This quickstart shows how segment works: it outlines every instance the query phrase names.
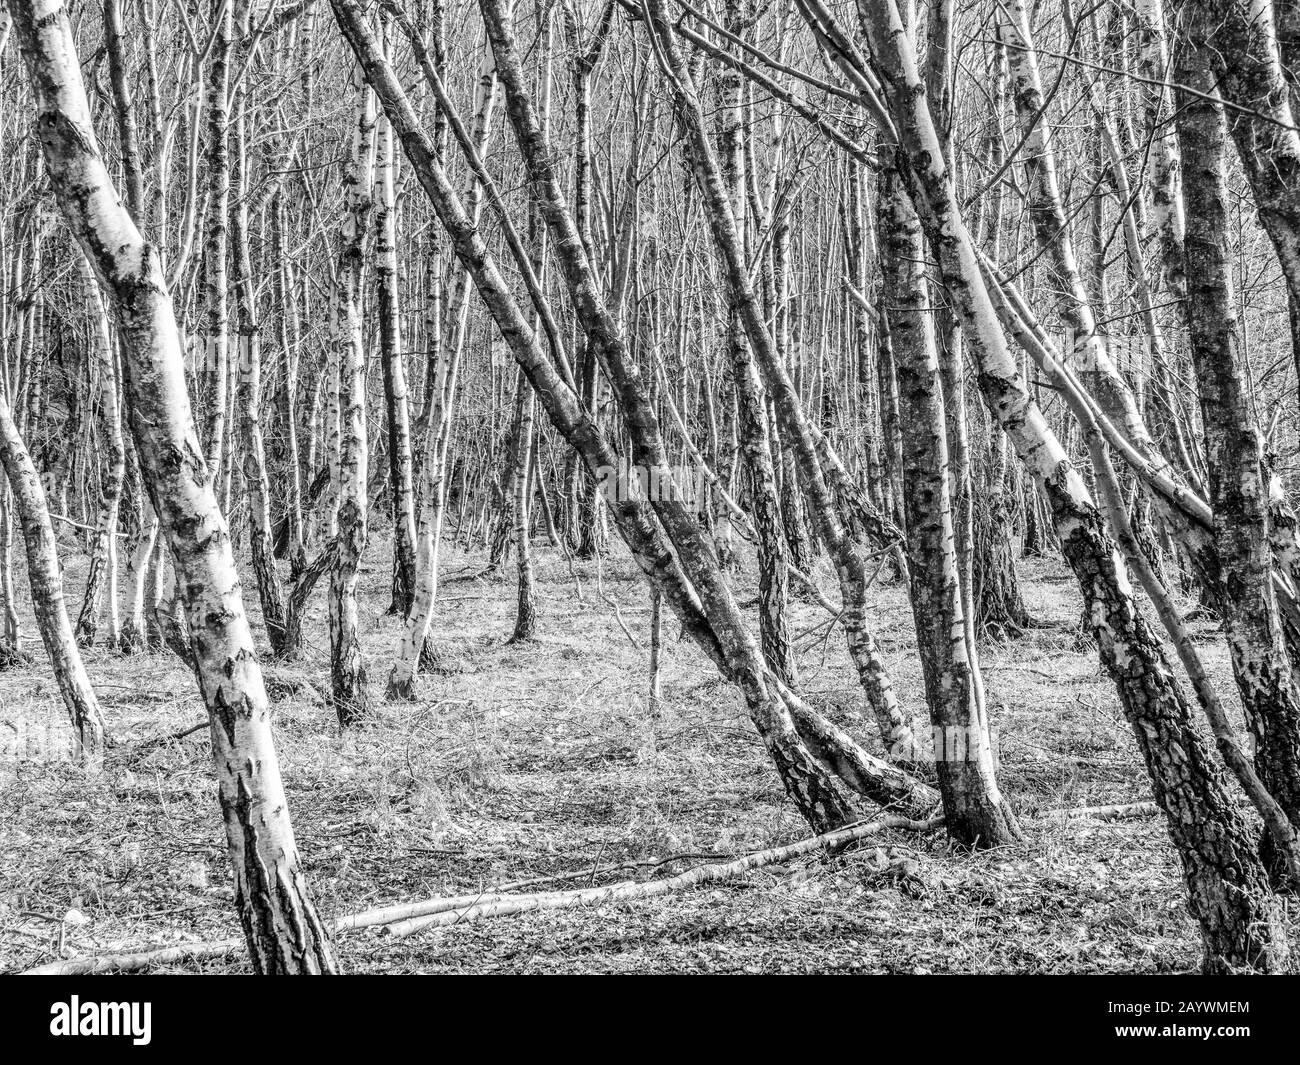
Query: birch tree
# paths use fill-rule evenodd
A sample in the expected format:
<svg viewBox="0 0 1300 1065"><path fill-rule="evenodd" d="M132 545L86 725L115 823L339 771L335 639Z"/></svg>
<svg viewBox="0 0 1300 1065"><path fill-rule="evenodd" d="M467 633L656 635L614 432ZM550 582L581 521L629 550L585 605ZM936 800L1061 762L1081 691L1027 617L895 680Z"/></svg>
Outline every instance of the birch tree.
<svg viewBox="0 0 1300 1065"><path fill-rule="evenodd" d="M269 705L243 605L226 522L220 511L191 413L176 322L156 249L146 242L122 205L98 149L68 16L60 0L34 0L11 11L37 109L37 128L51 182L68 225L82 247L112 305L123 340L127 409L144 476L178 570L192 638L196 675L210 714L212 750L235 887L235 904L255 971L263 973L331 973L338 969L329 932L313 905L294 838L270 728Z"/></svg>

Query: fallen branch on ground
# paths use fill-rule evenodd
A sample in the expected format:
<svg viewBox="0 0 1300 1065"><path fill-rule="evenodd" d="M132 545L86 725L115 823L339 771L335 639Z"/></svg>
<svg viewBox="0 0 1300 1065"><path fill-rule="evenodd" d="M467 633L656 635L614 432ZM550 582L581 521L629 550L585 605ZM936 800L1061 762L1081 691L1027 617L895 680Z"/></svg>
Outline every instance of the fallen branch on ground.
<svg viewBox="0 0 1300 1065"><path fill-rule="evenodd" d="M1155 816L1159 811L1155 802L1147 801L1129 804L1107 805L1070 809L1050 810L1040 815L1044 818L1053 817L1061 817L1069 819L1086 818L1101 820L1119 820Z"/></svg>
<svg viewBox="0 0 1300 1065"><path fill-rule="evenodd" d="M543 909L557 909L659 896L683 888L727 879L756 868L780 863L823 847L837 849L886 828L904 828L915 831L927 831L942 823L942 817L924 821L888 816L877 820L852 826L786 846L760 851L730 862L700 866L670 878L645 882L632 882L585 889L512 897L434 913L385 925L384 932L393 938L406 938L424 929Z"/></svg>
<svg viewBox="0 0 1300 1065"><path fill-rule="evenodd" d="M179 740L184 738L208 727L210 721L206 718L185 729L170 734L160 738L159 742Z"/></svg>
<svg viewBox="0 0 1300 1065"><path fill-rule="evenodd" d="M490 893L426 900L363 911L336 919L330 924L335 933L386 925L393 938L404 938L427 927L452 924L543 909L569 908L593 903L660 896L679 889L727 879L756 868L777 864L822 848L835 850L885 829L894 828L928 832L943 823L939 817L921 821L888 815L810 838L790 845L759 851L725 863L700 866L671 878L644 882L624 882L603 887L521 895ZM110 972L133 972L152 966L192 960L221 958L236 955L244 949L243 939L228 939L122 952L114 954L52 962L23 971L22 975L87 975Z"/></svg>
<svg viewBox="0 0 1300 1065"><path fill-rule="evenodd" d="M245 946L243 938L217 941L182 944L169 947L144 949L114 954L52 962L22 971L21 975L88 975L112 972L133 972L155 965L163 965L189 960L226 957L239 953Z"/></svg>

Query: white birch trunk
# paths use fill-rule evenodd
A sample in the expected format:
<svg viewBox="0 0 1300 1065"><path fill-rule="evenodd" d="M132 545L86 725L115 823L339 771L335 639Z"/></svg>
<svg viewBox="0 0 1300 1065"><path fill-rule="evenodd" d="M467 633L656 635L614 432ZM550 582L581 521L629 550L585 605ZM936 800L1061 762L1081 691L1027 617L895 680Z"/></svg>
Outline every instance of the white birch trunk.
<svg viewBox="0 0 1300 1065"><path fill-rule="evenodd" d="M144 477L171 549L188 615L197 680L210 714L212 749L235 886L235 901L255 971L266 973L324 973L337 971L330 935L312 903L298 855L270 727L269 704L243 604L227 526L217 504L190 408L179 331L156 249L144 241L118 196L97 145L68 16L60 0L36 0L19 8L14 18L37 109L37 126L51 181L64 215L111 299L124 342L127 404Z"/></svg>

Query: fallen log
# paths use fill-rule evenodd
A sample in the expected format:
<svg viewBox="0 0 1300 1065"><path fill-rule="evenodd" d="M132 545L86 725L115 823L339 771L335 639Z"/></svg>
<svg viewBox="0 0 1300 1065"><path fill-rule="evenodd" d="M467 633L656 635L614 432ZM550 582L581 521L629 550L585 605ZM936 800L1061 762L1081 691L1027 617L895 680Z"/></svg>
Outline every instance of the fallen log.
<svg viewBox="0 0 1300 1065"><path fill-rule="evenodd" d="M852 826L793 844L753 853L733 861L699 866L672 877L648 882L629 882L592 888L502 898L461 908L452 908L386 924L382 933L394 938L405 938L425 929L544 909L557 909L659 896L684 888L725 880L750 870L780 863L822 847L837 849L887 828L904 828L915 831L927 831L942 824L942 817L920 822L904 818L888 817L875 821Z"/></svg>
<svg viewBox="0 0 1300 1065"><path fill-rule="evenodd" d="M692 886L724 880L754 869L780 863L823 848L834 851L888 828L925 832L941 826L942 817L921 821L886 815L791 844L756 852L728 862L703 865L666 879L641 882L631 881L595 888L516 895L498 892L432 899L377 908L341 917L330 923L335 934L379 926L395 938L404 938L425 928L546 909L574 907L594 903L654 897ZM25 970L20 975L88 975L112 972L135 972L150 966L235 956L244 949L243 939L188 943L52 962Z"/></svg>

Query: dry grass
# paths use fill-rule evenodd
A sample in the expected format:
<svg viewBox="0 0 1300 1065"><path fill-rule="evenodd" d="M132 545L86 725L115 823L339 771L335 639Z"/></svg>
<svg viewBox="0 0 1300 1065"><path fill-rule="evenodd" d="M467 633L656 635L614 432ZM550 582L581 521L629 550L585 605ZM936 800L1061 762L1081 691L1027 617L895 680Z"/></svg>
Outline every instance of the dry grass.
<svg viewBox="0 0 1300 1065"><path fill-rule="evenodd" d="M595 569L579 563L583 604L562 558L540 549L541 639L521 647L504 644L513 622L514 581L447 581L435 623L441 670L423 678L420 703L378 705L369 727L343 737L316 692L328 688L322 603L311 621L308 660L279 674L311 682L276 701L274 725L300 847L321 909L333 916L387 903L547 878L546 886L582 886L640 875L626 865L688 854L653 873L679 872L705 855L732 855L804 837L807 829L786 801L738 698L668 620L663 713L652 721L645 706L649 598L622 556L603 565L604 586L643 647L633 647L594 588ZM724 886L600 909L537 913L433 931L397 943L366 932L340 940L345 967L357 972L805 972L1142 972L1195 969L1200 951L1173 853L1159 819L1106 823L1046 819L1029 822L1025 846L971 856L951 851L942 837L891 836L828 861L806 860L749 874ZM236 933L205 730L178 741L153 742L202 718L193 682L179 660L165 656L126 658L95 649L88 656L116 744L99 779L55 758L5 765L0 808L0 969L138 945L224 937ZM1031 562L1022 571L1032 611L1049 625L984 655L1006 793L1021 813L1146 798L1145 773L1094 654L1073 651L1077 590L1057 563ZM861 738L869 735L840 633L806 639L801 661L807 693ZM898 689L914 714L923 711L910 615L901 587L878 589L874 617ZM62 709L44 661L0 676L0 729L22 720L61 733ZM377 702L398 622L377 612L387 604L387 559L371 561L364 575L362 638ZM447 574L479 572L483 559L447 550ZM820 622L818 607L798 606L796 632ZM90 920L59 935L60 918L71 907ZM85 560L69 565L68 592L80 591ZM1205 643L1221 682L1227 681L1220 647ZM244 971L242 962L203 965L211 971Z"/></svg>

